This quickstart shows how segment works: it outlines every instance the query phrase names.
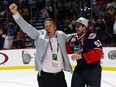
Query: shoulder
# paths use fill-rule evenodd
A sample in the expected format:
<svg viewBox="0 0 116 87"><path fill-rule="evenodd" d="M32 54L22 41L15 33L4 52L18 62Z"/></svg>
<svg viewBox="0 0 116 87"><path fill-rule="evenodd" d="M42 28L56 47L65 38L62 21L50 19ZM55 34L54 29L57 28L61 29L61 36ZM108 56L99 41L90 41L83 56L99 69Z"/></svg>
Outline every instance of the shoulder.
<svg viewBox="0 0 116 87"><path fill-rule="evenodd" d="M102 44L99 38L95 32L88 32L86 38L85 37L85 42L88 48L102 48Z"/></svg>
<svg viewBox="0 0 116 87"><path fill-rule="evenodd" d="M57 35L67 35L62 31L58 30L56 31Z"/></svg>
<svg viewBox="0 0 116 87"><path fill-rule="evenodd" d="M97 34L94 32L88 31L86 34L86 38L89 39L93 39L97 38Z"/></svg>
<svg viewBox="0 0 116 87"><path fill-rule="evenodd" d="M97 40L101 41L100 40L98 36L95 32L87 32L85 38L85 42L90 43L88 44L95 43L95 41L99 41Z"/></svg>
<svg viewBox="0 0 116 87"><path fill-rule="evenodd" d="M92 32L88 34L88 39L95 39L97 37L96 33Z"/></svg>
<svg viewBox="0 0 116 87"><path fill-rule="evenodd" d="M59 34L64 34L64 32L59 30L55 31Z"/></svg>

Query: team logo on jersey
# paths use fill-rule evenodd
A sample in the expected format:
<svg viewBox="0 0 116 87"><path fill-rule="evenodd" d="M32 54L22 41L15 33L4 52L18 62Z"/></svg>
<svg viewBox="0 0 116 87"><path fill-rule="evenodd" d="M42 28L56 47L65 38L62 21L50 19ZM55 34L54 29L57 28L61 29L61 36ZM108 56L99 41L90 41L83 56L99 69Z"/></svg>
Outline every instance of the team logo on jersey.
<svg viewBox="0 0 116 87"><path fill-rule="evenodd" d="M83 47L79 44L80 45L76 45L73 49L74 53L78 54L82 53L83 49Z"/></svg>
<svg viewBox="0 0 116 87"><path fill-rule="evenodd" d="M91 33L88 38L89 39L93 39L97 36L96 35L95 33Z"/></svg>

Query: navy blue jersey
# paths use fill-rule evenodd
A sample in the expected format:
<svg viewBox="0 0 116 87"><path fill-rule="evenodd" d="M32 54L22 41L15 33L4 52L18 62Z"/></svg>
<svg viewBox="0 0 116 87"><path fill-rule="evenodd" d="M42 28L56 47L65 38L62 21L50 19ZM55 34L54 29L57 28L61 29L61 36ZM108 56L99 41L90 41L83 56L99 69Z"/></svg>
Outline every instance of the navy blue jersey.
<svg viewBox="0 0 116 87"><path fill-rule="evenodd" d="M101 42L96 34L96 33L88 31L80 37L77 35L74 36L70 41L70 46L73 50L73 52L78 54L82 54L82 56L83 58L79 60L77 60L77 66L80 68L85 68L83 69L87 68L91 68L95 66L95 65L100 63L100 59L101 59L103 53L102 50L102 46Z"/></svg>

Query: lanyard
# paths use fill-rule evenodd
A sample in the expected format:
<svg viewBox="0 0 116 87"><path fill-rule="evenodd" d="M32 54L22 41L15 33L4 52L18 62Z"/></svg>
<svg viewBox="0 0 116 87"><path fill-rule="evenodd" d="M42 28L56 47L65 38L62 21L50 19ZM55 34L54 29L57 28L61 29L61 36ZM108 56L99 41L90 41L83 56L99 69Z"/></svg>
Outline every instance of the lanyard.
<svg viewBox="0 0 116 87"><path fill-rule="evenodd" d="M49 42L51 50L53 53L53 49L52 44L49 38ZM57 39L57 54L58 52L59 46L58 41Z"/></svg>

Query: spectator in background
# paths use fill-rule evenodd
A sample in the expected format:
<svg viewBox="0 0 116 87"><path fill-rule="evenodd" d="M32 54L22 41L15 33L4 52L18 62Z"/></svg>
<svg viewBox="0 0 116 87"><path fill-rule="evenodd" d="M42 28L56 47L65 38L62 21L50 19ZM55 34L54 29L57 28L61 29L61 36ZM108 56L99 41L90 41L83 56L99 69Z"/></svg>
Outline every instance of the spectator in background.
<svg viewBox="0 0 116 87"><path fill-rule="evenodd" d="M115 18L115 22L113 26L113 43L116 47L116 12L114 18Z"/></svg>
<svg viewBox="0 0 116 87"><path fill-rule="evenodd" d="M4 49L11 49L12 47L13 36L11 34L7 29L7 33L5 37L4 45Z"/></svg>
<svg viewBox="0 0 116 87"><path fill-rule="evenodd" d="M114 18L115 8L110 2L110 6L109 4L106 9L107 9L105 15L104 13L104 18L106 23L107 31L109 35L109 37L107 39L107 44L112 44L113 39L112 41L113 37L113 25L115 21Z"/></svg>
<svg viewBox="0 0 116 87"><path fill-rule="evenodd" d="M27 0L21 0L20 3L21 6L27 6L25 7L29 6L29 1Z"/></svg>
<svg viewBox="0 0 116 87"><path fill-rule="evenodd" d="M53 9L51 6L46 7L47 10L50 18L54 18L54 14Z"/></svg>
<svg viewBox="0 0 116 87"><path fill-rule="evenodd" d="M25 48L25 41L26 37L25 39L25 34L20 30L16 32L16 34L13 39L13 47L17 49L20 48Z"/></svg>
<svg viewBox="0 0 116 87"><path fill-rule="evenodd" d="M72 54L71 58L73 59L71 60L76 60L77 62L77 64L74 70L74 72L72 78L71 87L85 87L86 83L88 86L89 87L101 87L101 71L102 71L100 63L100 59L101 59L103 54L102 49L102 45L96 33L92 32L91 31L87 29L88 25L88 20L82 17L80 17L76 22L75 24L75 28L77 33L70 41L70 45L72 48L74 52L74 54Z"/></svg>
<svg viewBox="0 0 116 87"><path fill-rule="evenodd" d="M4 37L2 36L3 34L3 24L2 17L0 17L0 50L3 49L4 41Z"/></svg>
<svg viewBox="0 0 116 87"><path fill-rule="evenodd" d="M23 6L22 9L22 14L21 14L26 21L29 22L29 9L25 6Z"/></svg>
<svg viewBox="0 0 116 87"><path fill-rule="evenodd" d="M64 23L63 26L63 30L61 30L67 34L71 33L71 31L68 25L70 25L68 23Z"/></svg>
<svg viewBox="0 0 116 87"><path fill-rule="evenodd" d="M4 49L3 48L4 42L4 38L2 37L3 31L0 26L0 50Z"/></svg>
<svg viewBox="0 0 116 87"><path fill-rule="evenodd" d="M16 26L13 22L9 22L5 27L6 31L8 31L13 37L15 35L16 27Z"/></svg>
<svg viewBox="0 0 116 87"><path fill-rule="evenodd" d="M109 37L107 30L106 23L102 16L100 16L96 21L95 27L94 30L97 34L100 40L103 45L103 46L107 46L107 40Z"/></svg>
<svg viewBox="0 0 116 87"><path fill-rule="evenodd" d="M75 29L75 20L73 18L70 22L69 27L70 29L70 33L75 33L76 32Z"/></svg>
<svg viewBox="0 0 116 87"><path fill-rule="evenodd" d="M50 16L49 15L47 8L45 7L47 6L43 6L43 9L41 11L42 18L44 18L44 19Z"/></svg>

